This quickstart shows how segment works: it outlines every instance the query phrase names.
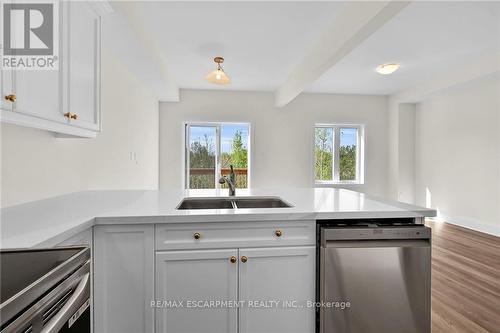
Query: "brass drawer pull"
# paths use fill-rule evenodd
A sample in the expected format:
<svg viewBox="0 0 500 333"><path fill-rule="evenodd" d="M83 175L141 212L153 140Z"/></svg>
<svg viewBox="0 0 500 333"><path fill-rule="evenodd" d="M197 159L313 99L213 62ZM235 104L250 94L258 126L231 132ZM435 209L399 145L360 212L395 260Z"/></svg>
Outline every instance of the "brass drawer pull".
<svg viewBox="0 0 500 333"><path fill-rule="evenodd" d="M76 120L78 117L78 115L74 113L70 112L66 112L65 114L64 112L64 117L65 117L71 120L71 119Z"/></svg>
<svg viewBox="0 0 500 333"><path fill-rule="evenodd" d="M237 259L237 257L235 256L231 256L230 261L232 263L236 263Z"/></svg>
<svg viewBox="0 0 500 333"><path fill-rule="evenodd" d="M5 99L6 100L13 103L16 102L17 97L15 96L17 95L11 94L9 95L7 95L4 97Z"/></svg>
<svg viewBox="0 0 500 333"><path fill-rule="evenodd" d="M279 229L278 228L275 232L275 234L277 237L281 237L282 235L282 231Z"/></svg>
<svg viewBox="0 0 500 333"><path fill-rule="evenodd" d="M197 232L195 234L194 232L193 238L197 240L201 238L201 234Z"/></svg>
<svg viewBox="0 0 500 333"><path fill-rule="evenodd" d="M246 263L248 259L246 256L242 256L241 258L241 262Z"/></svg>

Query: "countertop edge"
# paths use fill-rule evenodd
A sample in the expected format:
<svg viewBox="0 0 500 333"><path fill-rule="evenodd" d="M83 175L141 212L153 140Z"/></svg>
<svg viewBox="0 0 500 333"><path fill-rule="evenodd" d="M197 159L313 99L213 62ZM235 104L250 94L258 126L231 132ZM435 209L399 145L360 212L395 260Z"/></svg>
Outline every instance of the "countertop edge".
<svg viewBox="0 0 500 333"><path fill-rule="evenodd" d="M227 223L231 223L265 221L310 221L314 223L318 220L352 219L363 218L422 218L435 216L430 209L422 212L404 211L382 212L344 212L296 213L275 213L227 215L212 215L172 216L167 215L149 216L100 216L84 221L57 234L30 246L26 246L23 248L32 248L53 247L74 236L92 227L100 225L112 225L121 224L125 225L138 224L167 224L190 223L212 223L216 222ZM16 247L4 247L2 243L0 249L11 249Z"/></svg>

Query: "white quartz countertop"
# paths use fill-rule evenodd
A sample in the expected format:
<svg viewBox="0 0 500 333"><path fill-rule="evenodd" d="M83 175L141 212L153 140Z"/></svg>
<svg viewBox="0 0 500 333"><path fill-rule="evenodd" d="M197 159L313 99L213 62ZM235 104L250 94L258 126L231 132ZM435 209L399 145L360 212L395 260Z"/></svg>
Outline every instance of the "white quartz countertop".
<svg viewBox="0 0 500 333"><path fill-rule="evenodd" d="M237 196L278 196L294 207L289 208L193 210L176 210L177 205L185 197L210 197L227 196L227 190L196 190L174 191L131 190L103 191L86 191L69 194L1 209L0 232L0 248L24 248L44 246L56 244L96 224L214 222L262 221L267 220L303 220L373 218L430 217L437 215L435 210L402 203L375 198L365 194L344 189L322 188L302 188L297 189L237 190Z"/></svg>

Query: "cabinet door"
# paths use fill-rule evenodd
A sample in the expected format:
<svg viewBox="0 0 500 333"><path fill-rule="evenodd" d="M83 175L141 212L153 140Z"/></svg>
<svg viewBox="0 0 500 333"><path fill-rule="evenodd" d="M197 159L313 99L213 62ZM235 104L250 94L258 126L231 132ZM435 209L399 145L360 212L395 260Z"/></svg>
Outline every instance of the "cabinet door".
<svg viewBox="0 0 500 333"><path fill-rule="evenodd" d="M54 70L30 69L21 70L5 71L6 77L9 76L8 72L12 73L11 91L8 92L9 89L3 89L2 104L5 104L4 99L7 94L15 94L16 100L14 103L10 102L12 106L10 110L15 112L15 115L7 114L6 117L21 117L26 122L30 122L29 118L24 118L23 115L32 116L31 120L33 123L37 119L41 119L59 122L63 122L64 118L61 112L60 104L61 92L60 86L61 76L60 66L61 62L57 61L57 66ZM61 45L61 40L59 37L59 50ZM62 20L62 16L57 16L58 19ZM54 27L60 26L54 22ZM2 109L9 110L9 108L3 108ZM19 31L16 33L23 33Z"/></svg>
<svg viewBox="0 0 500 333"><path fill-rule="evenodd" d="M315 247L310 246L306 247L291 247L240 249L239 274L239 299L248 305L239 309L239 333L263 333L267 332L280 333L314 333L315 327L315 308L308 308L306 302L315 300ZM280 303L263 303L250 305L249 301L275 301ZM265 304L272 307L264 307Z"/></svg>
<svg viewBox="0 0 500 333"><path fill-rule="evenodd" d="M65 94L67 98L64 102L67 111L75 114L79 117L75 120L71 120L71 125L98 131L100 128L100 40L101 22L99 14L94 10L89 2L81 1L71 1L67 3L69 8L67 15L69 24L69 35L67 41L67 72L68 90Z"/></svg>
<svg viewBox="0 0 500 333"><path fill-rule="evenodd" d="M164 332L169 333L237 333L237 309L228 307L208 308L188 308L187 301L237 301L237 278L238 266L236 262L237 250L233 249L225 250L173 251L167 252L156 252L156 301L183 301L182 306L177 308L173 306L156 309L156 333ZM231 256L235 261L231 262Z"/></svg>
<svg viewBox="0 0 500 333"><path fill-rule="evenodd" d="M39 118L63 123L66 122L61 110L60 105L61 92L60 91L60 76L61 74L59 70L16 70L14 76L14 90L17 98L13 108L13 112L34 116Z"/></svg>
<svg viewBox="0 0 500 333"><path fill-rule="evenodd" d="M154 296L154 225L132 225L128 226L114 225L112 226L95 226L94 232L94 332L121 333L154 332L154 311L150 304Z"/></svg>
<svg viewBox="0 0 500 333"><path fill-rule="evenodd" d="M59 8L59 53L58 70L22 70L8 71L2 70L1 77L1 99L0 106L2 122L9 123L46 130L58 133L84 137L95 137L100 128L100 54L101 50L100 41L100 16L93 8L91 2L79 1L59 1ZM6 101L4 97L11 94L16 96L16 102ZM70 112L77 115L77 119L70 119L64 115Z"/></svg>
<svg viewBox="0 0 500 333"><path fill-rule="evenodd" d="M13 107L13 103L5 99L5 97L14 93L12 81L12 70L0 69L0 110L12 111ZM2 58L0 54L0 61L2 61Z"/></svg>

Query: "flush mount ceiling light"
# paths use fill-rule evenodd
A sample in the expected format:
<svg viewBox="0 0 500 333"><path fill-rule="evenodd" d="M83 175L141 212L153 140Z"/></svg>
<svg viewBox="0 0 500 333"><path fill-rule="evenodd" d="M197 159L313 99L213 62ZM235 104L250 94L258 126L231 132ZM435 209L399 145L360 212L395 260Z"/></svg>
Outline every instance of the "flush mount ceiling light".
<svg viewBox="0 0 500 333"><path fill-rule="evenodd" d="M222 68L220 64L224 62L224 57L215 57L213 62L217 63L217 68L211 72L206 76L206 80L209 82L222 85L226 85L230 83L230 79L226 74Z"/></svg>
<svg viewBox="0 0 500 333"><path fill-rule="evenodd" d="M390 74L394 72L400 68L400 64L396 63L389 63L380 65L376 68L377 73L385 75Z"/></svg>

